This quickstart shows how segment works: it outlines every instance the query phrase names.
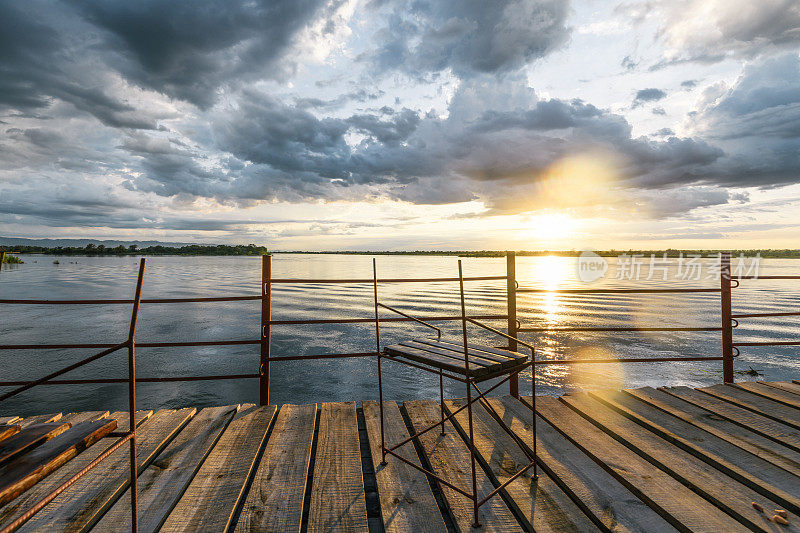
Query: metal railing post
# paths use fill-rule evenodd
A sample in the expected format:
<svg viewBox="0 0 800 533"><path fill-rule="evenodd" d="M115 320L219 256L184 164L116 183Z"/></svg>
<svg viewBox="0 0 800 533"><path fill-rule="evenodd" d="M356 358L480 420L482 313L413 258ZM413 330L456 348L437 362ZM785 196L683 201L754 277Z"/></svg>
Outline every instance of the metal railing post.
<svg viewBox="0 0 800 533"><path fill-rule="evenodd" d="M731 285L730 252L725 252L721 254L720 278L721 282L721 317L722 335L723 379L724 383L734 383L733 360L733 332L732 309Z"/></svg>
<svg viewBox="0 0 800 533"><path fill-rule="evenodd" d="M517 337L516 295L515 258L515 251L509 251L506 253L507 265L507 311L508 319L507 324L508 336ZM509 382L510 394L519 399L519 381L518 374L515 374ZM516 339L509 339L509 350L516 352L518 348Z"/></svg>
<svg viewBox="0 0 800 533"><path fill-rule="evenodd" d="M271 263L272 255L262 255L262 273L261 288L262 296L261 300L260 357L259 375L260 381L260 406L269 405L270 401L270 368L271 346L271 283L272 277L271 275L272 267Z"/></svg>
<svg viewBox="0 0 800 533"><path fill-rule="evenodd" d="M131 434L130 445L130 467L131 517L131 532L138 533L138 518L137 485L138 470L136 452L136 424L135 420L136 404L135 350L135 334L141 297L141 293L146 262L145 258L141 257L129 329L128 344L129 396L129 430Z"/></svg>

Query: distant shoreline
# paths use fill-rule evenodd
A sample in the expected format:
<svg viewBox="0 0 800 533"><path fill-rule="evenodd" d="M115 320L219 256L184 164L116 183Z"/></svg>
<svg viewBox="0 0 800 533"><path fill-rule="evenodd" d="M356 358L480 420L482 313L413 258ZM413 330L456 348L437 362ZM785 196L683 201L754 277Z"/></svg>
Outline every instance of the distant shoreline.
<svg viewBox="0 0 800 533"><path fill-rule="evenodd" d="M140 249L134 246L109 248L91 245L84 247L6 246L4 251L18 255L43 254L47 255L80 256L252 256L267 254L351 255L392 255L415 256L451 256L481 258L494 258L506 256L507 251L484 250L480 251L441 251L437 250L397 251L293 251L269 250L265 247L252 245L190 245L179 247L159 246L151 246ZM713 257L723 251L730 251L734 257L743 254L748 257L759 255L763 258L800 259L800 250L784 249L714 250L682 250L678 249L656 250L611 250L594 251L597 255L605 257L617 257L624 254L661 257L665 254L669 257L700 255L704 257ZM556 250L528 251L514 251L517 256L527 256L540 257L545 256L576 257L582 254L583 250Z"/></svg>

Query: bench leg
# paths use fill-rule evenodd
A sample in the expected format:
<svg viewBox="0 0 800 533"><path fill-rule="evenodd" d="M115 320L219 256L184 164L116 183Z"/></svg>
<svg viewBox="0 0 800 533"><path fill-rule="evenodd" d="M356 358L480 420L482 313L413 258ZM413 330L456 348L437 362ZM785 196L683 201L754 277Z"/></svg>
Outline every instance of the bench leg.
<svg viewBox="0 0 800 533"><path fill-rule="evenodd" d="M441 426L441 435L444 436L445 434L445 427L444 422L445 418L444 409L443 383L443 374L441 369L439 372L440 396L440 404Z"/></svg>

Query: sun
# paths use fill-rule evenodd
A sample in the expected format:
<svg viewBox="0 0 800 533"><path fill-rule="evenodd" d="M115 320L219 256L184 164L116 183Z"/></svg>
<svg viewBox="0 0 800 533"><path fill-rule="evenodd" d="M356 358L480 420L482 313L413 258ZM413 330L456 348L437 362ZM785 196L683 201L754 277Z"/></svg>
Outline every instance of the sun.
<svg viewBox="0 0 800 533"><path fill-rule="evenodd" d="M572 236L577 226L577 222L565 214L559 213L547 213L534 215L528 218L525 223L527 236L538 241L552 241L561 240Z"/></svg>

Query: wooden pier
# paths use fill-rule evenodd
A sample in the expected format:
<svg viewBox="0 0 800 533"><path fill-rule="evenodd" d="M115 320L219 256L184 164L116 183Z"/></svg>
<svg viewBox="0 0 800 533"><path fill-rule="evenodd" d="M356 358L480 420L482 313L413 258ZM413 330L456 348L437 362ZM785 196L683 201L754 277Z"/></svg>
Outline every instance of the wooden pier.
<svg viewBox="0 0 800 533"><path fill-rule="evenodd" d="M702 388L668 387L581 393L537 399L539 478L534 484L527 471L481 509L482 531L800 531L800 382L746 382ZM470 500L396 459L381 467L378 403L365 400L360 407L354 402L256 407L247 405L138 412L137 431L139 529L143 531L382 531L401 532L468 531L472 520ZM43 497L104 453L116 439L106 435L42 478L57 446L89 421L117 421L117 432L126 430L128 413L87 412L0 419L6 428L0 452L15 456L0 460L0 498L9 492L10 477L28 457L40 460L38 475L29 467L34 485L0 507L0 530L12 523ZM127 447L122 447L23 524L18 531L125 531L131 529ZM427 467L446 480L465 487L469 481L469 452L465 438L464 410L442 435L434 429L401 449L405 459ZM477 405L475 433L480 493L487 494L527 463L526 457L485 407ZM439 405L431 400L386 404L387 439L396 442L439 420ZM506 396L489 400L523 445L530 443L531 399ZM49 422L34 445L15 453L14 442ZM786 510L788 526L773 520L776 510ZM464 400L445 400L446 410L455 410Z"/></svg>

